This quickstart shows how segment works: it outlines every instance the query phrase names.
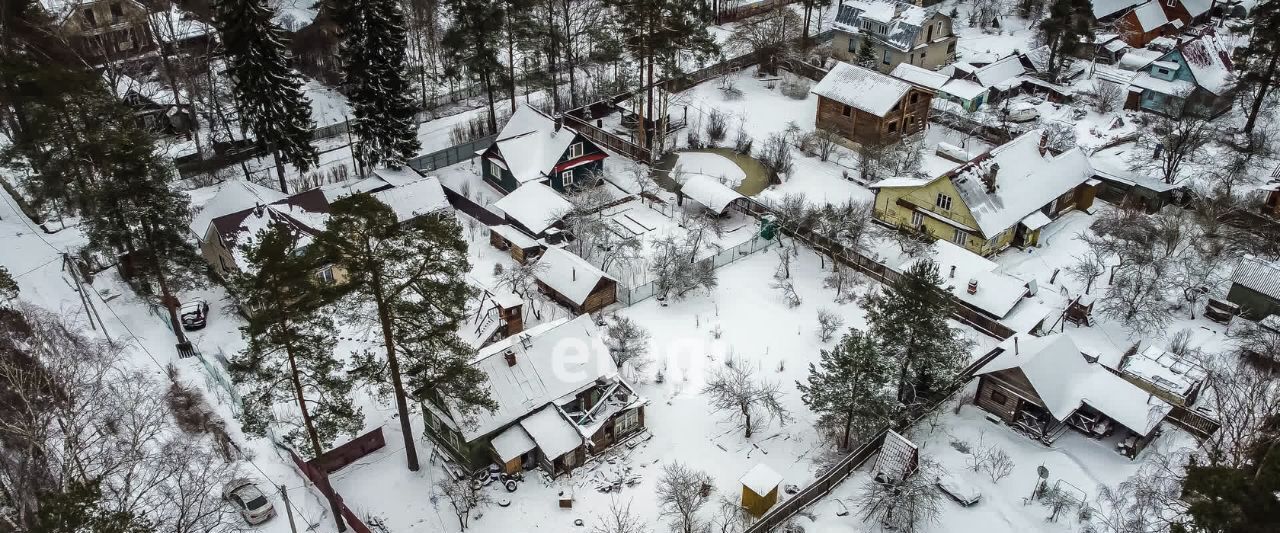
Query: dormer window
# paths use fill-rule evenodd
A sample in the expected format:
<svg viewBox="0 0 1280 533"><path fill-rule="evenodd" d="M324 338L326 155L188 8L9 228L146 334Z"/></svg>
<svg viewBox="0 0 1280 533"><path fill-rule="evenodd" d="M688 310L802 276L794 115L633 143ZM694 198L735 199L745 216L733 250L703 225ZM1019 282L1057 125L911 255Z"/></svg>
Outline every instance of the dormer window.
<svg viewBox="0 0 1280 533"><path fill-rule="evenodd" d="M577 158L582 156L584 152L584 148L583 143L576 143L571 145L569 151L569 158Z"/></svg>
<svg viewBox="0 0 1280 533"><path fill-rule="evenodd" d="M1158 67L1157 70L1160 75L1164 75L1166 76L1170 74L1170 72L1167 68Z"/></svg>

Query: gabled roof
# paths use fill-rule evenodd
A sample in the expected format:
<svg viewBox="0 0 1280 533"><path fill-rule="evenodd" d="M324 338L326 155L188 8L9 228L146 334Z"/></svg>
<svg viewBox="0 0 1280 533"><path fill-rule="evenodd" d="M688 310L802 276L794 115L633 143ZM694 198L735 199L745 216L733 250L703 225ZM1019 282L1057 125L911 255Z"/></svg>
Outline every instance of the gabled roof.
<svg viewBox="0 0 1280 533"><path fill-rule="evenodd" d="M1060 334L1038 337L1025 334L1017 334L998 345L998 349L1003 351L974 374L979 375L1016 368L1021 370L1054 418L1060 421L1065 420L1083 404L1087 404L1127 428L1141 435L1147 435L1161 422L1172 408L1170 404L1120 377L1098 363L1090 363L1068 335Z"/></svg>
<svg viewBox="0 0 1280 533"><path fill-rule="evenodd" d="M1169 20L1158 0L1148 0L1148 1L1134 8L1133 12L1142 32L1151 32L1169 23Z"/></svg>
<svg viewBox="0 0 1280 533"><path fill-rule="evenodd" d="M575 305L582 305L602 280L614 280L609 275L580 257L574 254L557 247L549 247L541 256L534 271L535 278L566 298Z"/></svg>
<svg viewBox="0 0 1280 533"><path fill-rule="evenodd" d="M1232 276L1232 282L1274 299L1280 300L1280 263L1266 262L1251 256L1247 256L1237 264Z"/></svg>
<svg viewBox="0 0 1280 533"><path fill-rule="evenodd" d="M223 182L213 187L212 194L205 199L198 198L210 192L206 190L194 191L192 195L192 204L195 209L189 229L202 241L210 223L216 218L235 213L260 205L270 204L284 199L285 195L279 191L237 178Z"/></svg>
<svg viewBox="0 0 1280 533"><path fill-rule="evenodd" d="M453 419L464 421L461 429L465 440L469 442L503 428L567 395L574 394L602 379L614 379L618 372L601 334L588 314L572 320L562 319L540 325L481 349L471 364L486 374L488 380L483 385L498 407L491 411L481 409L466 418L453 411ZM512 352L515 364L508 364L506 352ZM536 441L539 436L533 431L528 432Z"/></svg>
<svg viewBox="0 0 1280 533"><path fill-rule="evenodd" d="M1036 128L976 158L944 176L952 182L985 237L989 238L1013 226L1045 205L1089 179L1093 173L1088 159L1080 149L1074 148L1055 156L1049 150L1041 151L1040 145L1046 132ZM990 175L994 168L996 190L989 193L983 177Z"/></svg>
<svg viewBox="0 0 1280 533"><path fill-rule="evenodd" d="M575 425L565 418L556 405L547 405L535 413L521 420L519 426L525 430L546 457L555 459L584 445L584 440L577 430Z"/></svg>
<svg viewBox="0 0 1280 533"><path fill-rule="evenodd" d="M987 65L976 70L974 74L978 81L985 87L990 87L997 86L1015 78L1027 72L1026 71L1018 54L1014 54Z"/></svg>
<svg viewBox="0 0 1280 533"><path fill-rule="evenodd" d="M525 183L537 180L551 172L577 134L567 127L562 127L557 131L554 119L527 105L520 105L497 136L495 146L509 170L517 182Z"/></svg>
<svg viewBox="0 0 1280 533"><path fill-rule="evenodd" d="M908 82L868 69L842 62L838 62L812 90L813 93L859 109L877 116L883 117L905 96L912 86Z"/></svg>
<svg viewBox="0 0 1280 533"><path fill-rule="evenodd" d="M907 2L880 0L847 0L841 6L834 23L837 28L852 33L865 32L861 27L863 20L882 24L887 28L883 35L885 41L890 47L903 51L910 50L925 21L937 11L926 9Z"/></svg>
<svg viewBox="0 0 1280 533"><path fill-rule="evenodd" d="M437 177L431 176L373 193L373 197L391 208L396 215L398 221L402 222L413 219L426 214L440 212L450 209L450 205L443 188Z"/></svg>
<svg viewBox="0 0 1280 533"><path fill-rule="evenodd" d="M1192 18L1197 17L1207 12L1211 9L1214 0L1178 0L1187 11Z"/></svg>
<svg viewBox="0 0 1280 533"><path fill-rule="evenodd" d="M706 207L717 214L722 214L732 202L744 198L743 195L723 184L716 178L700 174L696 174L688 177L681 186L680 193Z"/></svg>
<svg viewBox="0 0 1280 533"><path fill-rule="evenodd" d="M510 218L526 228L535 235L539 235L558 221L572 209L572 204L552 188L539 182L530 182L522 185L514 191L493 203L493 206L498 208Z"/></svg>
<svg viewBox="0 0 1280 533"><path fill-rule="evenodd" d="M1095 18L1101 19L1113 14L1118 13L1139 4L1142 0L1092 0L1092 11Z"/></svg>
<svg viewBox="0 0 1280 533"><path fill-rule="evenodd" d="M1230 58L1232 50L1223 40L1212 34L1207 34L1181 42L1172 54L1180 54L1199 86L1216 95L1221 95L1232 86L1233 66Z"/></svg>
<svg viewBox="0 0 1280 533"><path fill-rule="evenodd" d="M950 76L942 72L927 69L907 63L901 63L893 69L890 75L897 78L935 90L939 89L950 80Z"/></svg>

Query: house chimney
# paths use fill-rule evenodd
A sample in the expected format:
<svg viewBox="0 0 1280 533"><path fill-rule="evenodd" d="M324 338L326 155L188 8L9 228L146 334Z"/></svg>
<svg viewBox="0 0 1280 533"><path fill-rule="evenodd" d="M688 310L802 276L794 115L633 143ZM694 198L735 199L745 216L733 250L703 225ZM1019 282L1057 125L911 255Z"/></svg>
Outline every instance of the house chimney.
<svg viewBox="0 0 1280 533"><path fill-rule="evenodd" d="M576 281L576 267L571 269L571 279L572 281Z"/></svg>
<svg viewBox="0 0 1280 533"><path fill-rule="evenodd" d="M956 265L951 265L950 267L949 274L949 278L954 278L955 276L956 269Z"/></svg>
<svg viewBox="0 0 1280 533"><path fill-rule="evenodd" d="M554 117L554 132L558 132L562 129L563 123L563 114L559 114Z"/></svg>
<svg viewBox="0 0 1280 533"><path fill-rule="evenodd" d="M975 278L971 278L968 283L967 292L971 295L976 293L978 289L978 280Z"/></svg>
<svg viewBox="0 0 1280 533"><path fill-rule="evenodd" d="M509 367L516 366L516 356L514 352L510 350L507 350L504 355L506 361Z"/></svg>
<svg viewBox="0 0 1280 533"><path fill-rule="evenodd" d="M986 191L989 195L995 193L997 189L997 183L996 181L998 172L1000 167L998 163L992 163L985 174L983 180L986 186Z"/></svg>
<svg viewBox="0 0 1280 533"><path fill-rule="evenodd" d="M1048 135L1047 131L1042 131L1039 146L1039 152L1042 157L1045 156L1048 150Z"/></svg>
<svg viewBox="0 0 1280 533"><path fill-rule="evenodd" d="M1014 343L1015 355L1019 355L1020 354L1019 345L1019 340L1017 336L1015 334L1014 339Z"/></svg>

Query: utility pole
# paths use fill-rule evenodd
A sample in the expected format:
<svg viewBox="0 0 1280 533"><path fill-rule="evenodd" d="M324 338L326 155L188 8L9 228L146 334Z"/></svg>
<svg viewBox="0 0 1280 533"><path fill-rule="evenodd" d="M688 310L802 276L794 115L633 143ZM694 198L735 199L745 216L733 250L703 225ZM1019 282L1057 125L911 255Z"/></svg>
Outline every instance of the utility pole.
<svg viewBox="0 0 1280 533"><path fill-rule="evenodd" d="M287 490L284 485L278 485L279 490L286 509L289 525L292 533L297 533L296 527L290 502L288 498Z"/></svg>

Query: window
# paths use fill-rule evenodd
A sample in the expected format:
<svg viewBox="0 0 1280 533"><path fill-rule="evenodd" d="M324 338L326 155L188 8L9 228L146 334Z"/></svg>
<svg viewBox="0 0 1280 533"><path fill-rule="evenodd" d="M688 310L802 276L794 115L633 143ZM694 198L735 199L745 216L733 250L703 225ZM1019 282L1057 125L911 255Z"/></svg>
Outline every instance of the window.
<svg viewBox="0 0 1280 533"><path fill-rule="evenodd" d="M927 30L926 37L926 42L931 42L933 38L934 27L930 26Z"/></svg>
<svg viewBox="0 0 1280 533"><path fill-rule="evenodd" d="M97 23L95 14L92 8L87 8L82 11L83 17L89 27L94 27Z"/></svg>
<svg viewBox="0 0 1280 533"><path fill-rule="evenodd" d="M923 213L916 211L912 213L911 225L918 228L923 225L924 217Z"/></svg>
<svg viewBox="0 0 1280 533"><path fill-rule="evenodd" d="M858 45L858 41L852 38L848 40L848 52L852 53L856 53Z"/></svg>
<svg viewBox="0 0 1280 533"><path fill-rule="evenodd" d="M948 54L952 54L955 53L956 47L956 42L952 41L948 46L947 50Z"/></svg>
<svg viewBox="0 0 1280 533"><path fill-rule="evenodd" d="M851 117L852 115L852 107L849 105L843 105L842 109L841 114L846 117Z"/></svg>
<svg viewBox="0 0 1280 533"><path fill-rule="evenodd" d="M997 403L1002 405L1006 404L1008 400L1007 396L1003 393L999 391L995 390L991 390L989 396L992 402Z"/></svg>
<svg viewBox="0 0 1280 533"><path fill-rule="evenodd" d="M968 234L963 230L956 228L953 233L952 242L962 246L966 243Z"/></svg>
<svg viewBox="0 0 1280 533"><path fill-rule="evenodd" d="M110 11L112 18L113 23L118 22L122 19L124 15L121 3L119 2L115 2L110 5Z"/></svg>
<svg viewBox="0 0 1280 533"><path fill-rule="evenodd" d="M941 209L949 211L952 205L952 198L948 195L940 193L937 196L935 204Z"/></svg>
<svg viewBox="0 0 1280 533"><path fill-rule="evenodd" d="M1167 0L1166 5L1169 7L1176 7L1176 4L1177 0Z"/></svg>
<svg viewBox="0 0 1280 533"><path fill-rule="evenodd" d="M1157 69L1159 74L1163 75L1167 75L1171 72L1167 69L1158 67Z"/></svg>
<svg viewBox="0 0 1280 533"><path fill-rule="evenodd" d="M919 93L913 93L910 98L910 103L914 104L918 102L919 97Z"/></svg>
<svg viewBox="0 0 1280 533"><path fill-rule="evenodd" d="M502 168L497 162L493 160L489 160L490 172L495 180L502 180Z"/></svg>
<svg viewBox="0 0 1280 533"><path fill-rule="evenodd" d="M890 122L887 129L888 133L896 133L898 129L898 123L897 121L894 121Z"/></svg>
<svg viewBox="0 0 1280 533"><path fill-rule="evenodd" d="M562 187L568 187L574 184L574 175L572 170L567 170L560 173L561 178Z"/></svg>
<svg viewBox="0 0 1280 533"><path fill-rule="evenodd" d="M333 284L335 280L334 274L332 266L327 266L317 271L316 275L319 279L326 284Z"/></svg>
<svg viewBox="0 0 1280 533"><path fill-rule="evenodd" d="M569 151L569 158L577 158L583 156L584 150L583 143L576 143L571 145Z"/></svg>
<svg viewBox="0 0 1280 533"><path fill-rule="evenodd" d="M921 62L923 65L923 62L927 55L927 49L923 49L922 51L921 49L920 56Z"/></svg>
<svg viewBox="0 0 1280 533"><path fill-rule="evenodd" d="M638 428L639 424L639 409L633 409L619 415L615 420L614 429L614 435L621 435L632 431Z"/></svg>
<svg viewBox="0 0 1280 533"><path fill-rule="evenodd" d="M883 56L882 60L883 64L890 64L891 62L890 57L890 53L887 49L883 52Z"/></svg>

